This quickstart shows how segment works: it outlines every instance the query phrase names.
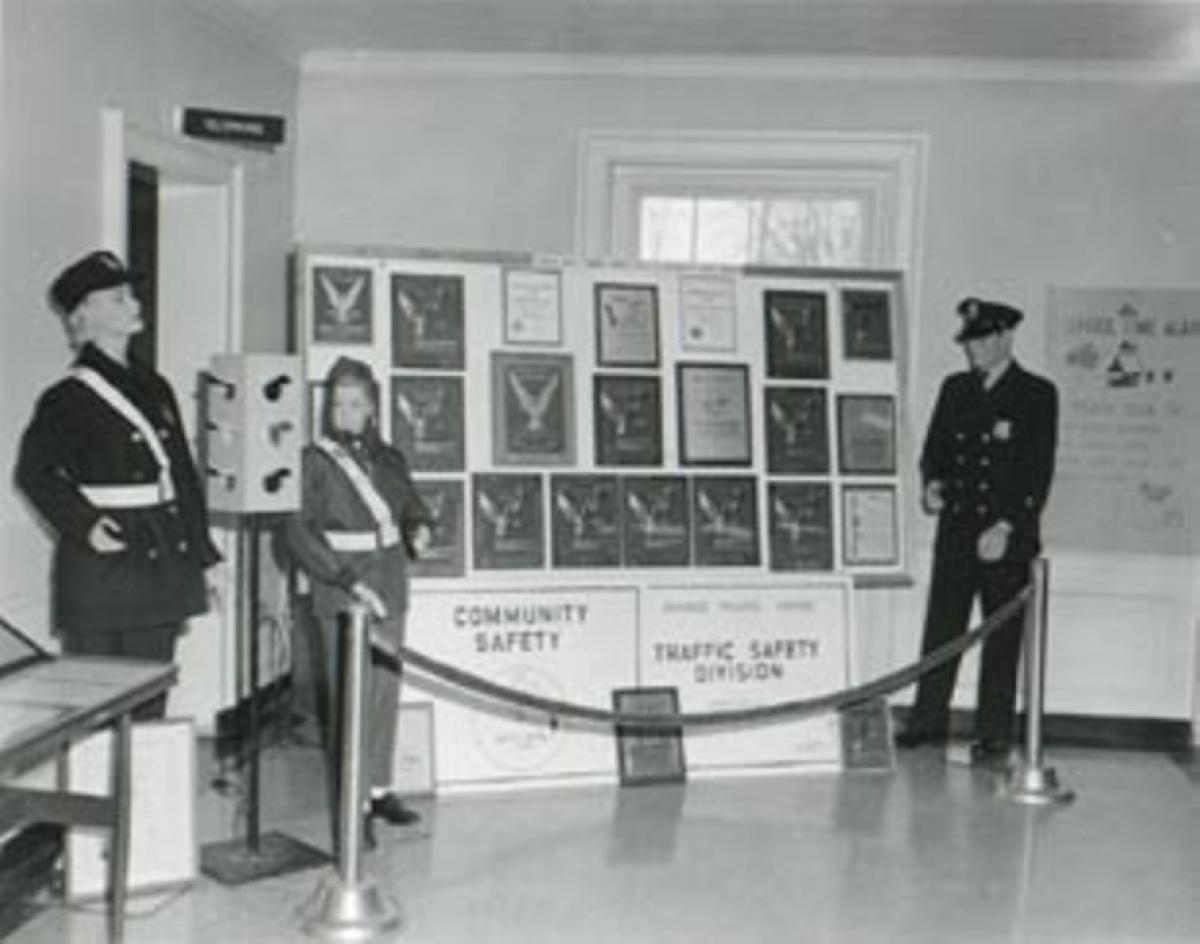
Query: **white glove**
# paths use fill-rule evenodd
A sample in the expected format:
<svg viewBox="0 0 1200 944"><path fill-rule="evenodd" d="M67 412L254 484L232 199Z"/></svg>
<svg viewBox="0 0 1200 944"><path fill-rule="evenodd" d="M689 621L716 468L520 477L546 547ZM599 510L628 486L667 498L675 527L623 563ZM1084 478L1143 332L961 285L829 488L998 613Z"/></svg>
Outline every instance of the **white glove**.
<svg viewBox="0 0 1200 944"><path fill-rule="evenodd" d="M977 552L980 559L985 562L996 562L1003 558L1007 550L1009 537L1013 527L1007 522L1002 520L997 522L979 535L977 546Z"/></svg>
<svg viewBox="0 0 1200 944"><path fill-rule="evenodd" d="M944 486L941 480L932 480L926 484L922 496L922 502L923 508L927 514L935 515L941 512L945 505Z"/></svg>
<svg viewBox="0 0 1200 944"><path fill-rule="evenodd" d="M369 586L360 581L353 586L351 591L356 601L365 606L370 614L381 620L387 617L387 609L379 595Z"/></svg>
<svg viewBox="0 0 1200 944"><path fill-rule="evenodd" d="M101 515L89 531L87 538L89 544L98 554L114 554L126 549L127 544L122 538L123 532L120 526L114 519L107 515Z"/></svg>

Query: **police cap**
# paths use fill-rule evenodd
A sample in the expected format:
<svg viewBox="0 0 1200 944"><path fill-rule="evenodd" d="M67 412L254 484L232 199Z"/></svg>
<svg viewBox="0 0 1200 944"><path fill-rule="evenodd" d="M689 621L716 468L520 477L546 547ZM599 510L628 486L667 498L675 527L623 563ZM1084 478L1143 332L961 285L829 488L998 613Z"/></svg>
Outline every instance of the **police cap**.
<svg viewBox="0 0 1200 944"><path fill-rule="evenodd" d="M132 283L138 281L138 277L128 269L117 255L107 250L100 250L89 253L63 269L51 284L49 291L50 299L61 314L69 314L92 292Z"/></svg>
<svg viewBox="0 0 1200 944"><path fill-rule="evenodd" d="M962 325L955 339L960 342L983 337L1004 330L1013 329L1023 318L1023 314L1020 310L1003 303L971 297L961 300L956 311L962 320Z"/></svg>

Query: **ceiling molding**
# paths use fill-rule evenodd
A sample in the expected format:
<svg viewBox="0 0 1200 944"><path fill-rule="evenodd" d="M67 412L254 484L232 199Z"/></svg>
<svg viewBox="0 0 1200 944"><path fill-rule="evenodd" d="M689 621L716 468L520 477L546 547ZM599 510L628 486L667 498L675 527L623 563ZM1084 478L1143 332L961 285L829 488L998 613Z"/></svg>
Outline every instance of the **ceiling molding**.
<svg viewBox="0 0 1200 944"><path fill-rule="evenodd" d="M1188 84L1200 83L1200 64L1094 61L1050 62L1046 60L927 58L786 57L588 56L535 53L511 54L449 52L353 51L323 51L306 54L300 61L301 74L317 76L420 76L589 77L643 79L736 79L769 81L787 79L843 81L888 81L905 80L1005 82L1094 82Z"/></svg>

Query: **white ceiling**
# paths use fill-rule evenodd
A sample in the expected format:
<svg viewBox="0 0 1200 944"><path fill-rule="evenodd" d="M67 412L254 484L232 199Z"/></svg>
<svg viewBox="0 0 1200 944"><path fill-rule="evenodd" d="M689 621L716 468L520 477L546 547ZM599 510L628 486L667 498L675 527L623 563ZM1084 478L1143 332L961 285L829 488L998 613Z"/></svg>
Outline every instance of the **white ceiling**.
<svg viewBox="0 0 1200 944"><path fill-rule="evenodd" d="M294 63L313 53L457 53L719 57L818 57L1013 60L1053 63L1082 62L1195 66L1200 58L1200 2L1167 2L1160 0L745 0L185 0L196 9L248 34Z"/></svg>

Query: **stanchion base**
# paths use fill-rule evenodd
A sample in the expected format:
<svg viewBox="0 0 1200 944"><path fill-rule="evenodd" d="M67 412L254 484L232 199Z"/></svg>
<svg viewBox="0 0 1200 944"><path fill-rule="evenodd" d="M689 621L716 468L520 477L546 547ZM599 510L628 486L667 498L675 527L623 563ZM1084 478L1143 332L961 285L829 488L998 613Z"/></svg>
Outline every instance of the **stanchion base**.
<svg viewBox="0 0 1200 944"><path fill-rule="evenodd" d="M1071 803L1075 798L1075 793L1061 786L1053 768L1028 766L1023 761L1012 767L1008 773L1003 793L1009 801L1018 804L1044 806Z"/></svg>
<svg viewBox="0 0 1200 944"><path fill-rule="evenodd" d="M260 837L257 851L252 851L246 838L234 839L208 844L202 847L200 855L201 871L224 885L237 885L328 864L331 858L328 853L278 832L270 832Z"/></svg>
<svg viewBox="0 0 1200 944"><path fill-rule="evenodd" d="M336 870L326 877L317 888L309 902L300 910L304 931L311 936L334 942L367 942L382 933L400 927L401 917L399 907L382 892L374 880L367 878L356 884L345 884Z"/></svg>

